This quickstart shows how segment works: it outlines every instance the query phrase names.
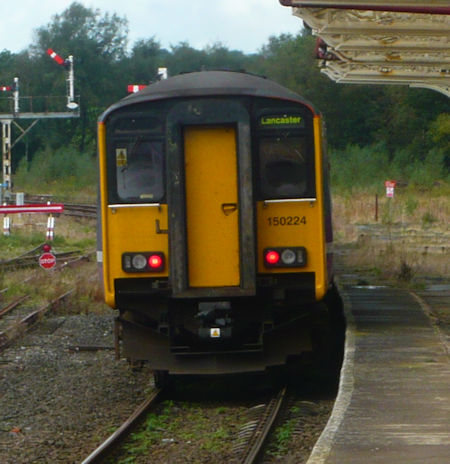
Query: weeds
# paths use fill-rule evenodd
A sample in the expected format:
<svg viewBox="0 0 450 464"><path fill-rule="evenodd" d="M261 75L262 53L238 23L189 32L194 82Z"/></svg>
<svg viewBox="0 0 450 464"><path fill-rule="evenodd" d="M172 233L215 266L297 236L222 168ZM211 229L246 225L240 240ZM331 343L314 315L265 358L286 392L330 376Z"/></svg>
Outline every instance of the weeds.
<svg viewBox="0 0 450 464"><path fill-rule="evenodd" d="M275 456L280 456L286 454L288 446L292 439L296 424L298 423L298 419L290 419L285 422L275 430L275 442L272 449L269 452L270 455Z"/></svg>
<svg viewBox="0 0 450 464"><path fill-rule="evenodd" d="M211 407L205 414L205 404L199 405L186 402L165 401L162 405L161 411L155 414L150 414L139 431L131 435L125 447L127 451L118 459L114 459L115 463L123 464L138 461L152 449L157 449L175 442L182 446L195 446L196 450L206 459L195 462L214 462L212 458L219 450L222 454L225 448L231 449L234 430L242 422L246 419L244 414L240 419L230 413L229 408L221 406L217 407Z"/></svg>
<svg viewBox="0 0 450 464"><path fill-rule="evenodd" d="M437 220L435 216L431 213L428 211L424 213L421 220L422 226L423 227L425 228L430 226L437 222Z"/></svg>
<svg viewBox="0 0 450 464"><path fill-rule="evenodd" d="M419 201L414 197L410 195L406 198L405 203L405 207L404 205L406 215L409 217L413 216L414 213L419 205Z"/></svg>
<svg viewBox="0 0 450 464"><path fill-rule="evenodd" d="M397 277L400 282L409 283L412 279L414 275L413 269L409 264L402 260L401 262L400 269L398 273Z"/></svg>

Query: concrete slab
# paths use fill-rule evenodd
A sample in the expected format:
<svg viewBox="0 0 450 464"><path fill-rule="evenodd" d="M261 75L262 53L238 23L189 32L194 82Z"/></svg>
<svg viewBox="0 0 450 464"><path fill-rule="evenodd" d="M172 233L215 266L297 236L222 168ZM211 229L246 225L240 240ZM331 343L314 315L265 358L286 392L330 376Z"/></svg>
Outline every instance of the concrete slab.
<svg viewBox="0 0 450 464"><path fill-rule="evenodd" d="M379 464L396 463L444 464L450 462L450 374L448 354L436 329L416 298L407 291L389 288L363 287L349 287L340 291L343 296L347 323L346 346L338 397L330 420L311 454L308 464Z"/></svg>

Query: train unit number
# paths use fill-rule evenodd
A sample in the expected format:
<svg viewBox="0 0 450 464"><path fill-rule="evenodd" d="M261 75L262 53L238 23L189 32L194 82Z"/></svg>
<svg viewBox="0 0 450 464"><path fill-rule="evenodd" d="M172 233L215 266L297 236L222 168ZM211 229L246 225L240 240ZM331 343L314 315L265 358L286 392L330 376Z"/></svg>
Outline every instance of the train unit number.
<svg viewBox="0 0 450 464"><path fill-rule="evenodd" d="M307 221L305 216L299 217L301 216L275 216L273 217L269 217L267 218L269 227L270 226L289 226L306 225Z"/></svg>

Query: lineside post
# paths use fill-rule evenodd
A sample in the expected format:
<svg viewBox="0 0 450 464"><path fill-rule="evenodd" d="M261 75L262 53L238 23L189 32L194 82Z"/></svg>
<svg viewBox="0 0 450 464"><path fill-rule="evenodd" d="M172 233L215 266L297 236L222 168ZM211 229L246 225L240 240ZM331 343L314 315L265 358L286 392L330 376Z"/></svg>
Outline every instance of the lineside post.
<svg viewBox="0 0 450 464"><path fill-rule="evenodd" d="M3 235L5 236L9 236L10 234L10 219L5 213L3 220Z"/></svg>
<svg viewBox="0 0 450 464"><path fill-rule="evenodd" d="M10 192L11 186L11 120L1 120L2 128L2 153L3 187L6 193Z"/></svg>

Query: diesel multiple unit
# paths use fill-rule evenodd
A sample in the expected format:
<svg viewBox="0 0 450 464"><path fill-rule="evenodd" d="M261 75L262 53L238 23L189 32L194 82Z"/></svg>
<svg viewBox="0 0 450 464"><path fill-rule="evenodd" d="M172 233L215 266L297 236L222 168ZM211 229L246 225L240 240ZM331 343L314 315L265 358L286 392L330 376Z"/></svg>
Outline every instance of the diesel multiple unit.
<svg viewBox="0 0 450 464"><path fill-rule="evenodd" d="M284 364L312 348L311 326L319 311L315 303L325 296L331 281L331 259L327 247L331 241L327 165L324 155L321 117L311 104L295 93L267 79L239 72L205 71L176 76L153 84L113 105L100 117L98 130L100 173L99 261L107 304L118 310L116 337L123 355L135 361L147 361L156 372L175 373L222 373L254 371Z"/></svg>

